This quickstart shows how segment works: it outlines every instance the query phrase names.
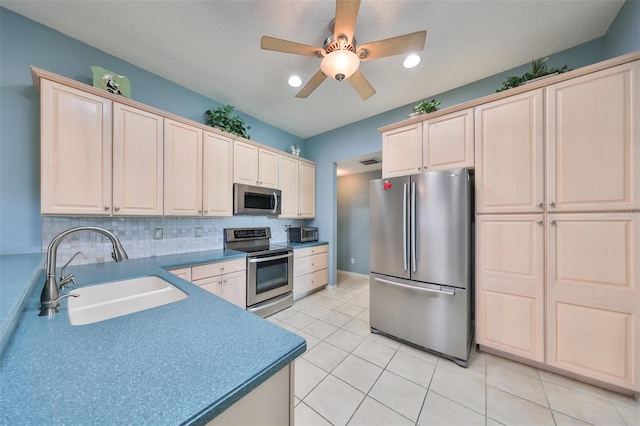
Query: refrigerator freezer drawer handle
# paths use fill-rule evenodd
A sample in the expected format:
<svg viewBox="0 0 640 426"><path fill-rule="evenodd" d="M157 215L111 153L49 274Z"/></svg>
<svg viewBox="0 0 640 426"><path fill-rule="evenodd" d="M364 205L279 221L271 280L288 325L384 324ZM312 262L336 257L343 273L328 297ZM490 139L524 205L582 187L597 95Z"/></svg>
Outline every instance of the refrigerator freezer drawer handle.
<svg viewBox="0 0 640 426"><path fill-rule="evenodd" d="M451 296L455 296L455 290L440 290L432 289L404 284L387 280L381 279L376 277L375 280L383 283L404 288L420 291L443 294Z"/></svg>

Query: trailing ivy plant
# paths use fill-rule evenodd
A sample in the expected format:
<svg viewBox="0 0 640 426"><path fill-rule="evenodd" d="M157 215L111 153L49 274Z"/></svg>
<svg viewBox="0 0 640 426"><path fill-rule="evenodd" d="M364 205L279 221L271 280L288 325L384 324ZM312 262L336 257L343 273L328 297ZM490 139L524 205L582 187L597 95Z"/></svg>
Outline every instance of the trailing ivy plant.
<svg viewBox="0 0 640 426"><path fill-rule="evenodd" d="M213 127L216 127L222 130L247 139L251 139L247 132L251 127L245 124L244 119L233 113L235 106L227 105L205 111L204 115L206 124Z"/></svg>
<svg viewBox="0 0 640 426"><path fill-rule="evenodd" d="M560 74L571 70L565 65L561 68L555 68L547 69L547 63L549 57L536 59L531 62L531 70L520 76L510 76L503 82L503 86L495 91L499 92L516 87L526 82L537 78L556 73Z"/></svg>
<svg viewBox="0 0 640 426"><path fill-rule="evenodd" d="M428 113L437 111L441 101L434 99L430 101L425 100L421 102L413 107L413 113L415 114Z"/></svg>

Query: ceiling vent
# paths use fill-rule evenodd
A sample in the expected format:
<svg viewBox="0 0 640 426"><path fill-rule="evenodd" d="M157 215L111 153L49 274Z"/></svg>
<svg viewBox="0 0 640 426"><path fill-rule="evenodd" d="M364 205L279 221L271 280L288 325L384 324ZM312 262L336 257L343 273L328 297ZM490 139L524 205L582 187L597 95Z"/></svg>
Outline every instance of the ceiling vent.
<svg viewBox="0 0 640 426"><path fill-rule="evenodd" d="M360 161L361 164L365 166L368 166L381 163L381 161L379 158L373 157L374 158L367 159Z"/></svg>

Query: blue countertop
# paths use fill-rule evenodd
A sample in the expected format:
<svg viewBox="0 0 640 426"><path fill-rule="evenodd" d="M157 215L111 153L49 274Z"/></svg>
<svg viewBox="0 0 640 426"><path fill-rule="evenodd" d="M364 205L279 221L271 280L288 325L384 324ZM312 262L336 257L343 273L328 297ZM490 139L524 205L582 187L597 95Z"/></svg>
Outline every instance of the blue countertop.
<svg viewBox="0 0 640 426"><path fill-rule="evenodd" d="M67 269L74 274L80 286L156 274L189 295L186 299L147 310L88 325L72 326L69 320L66 300L62 301L59 313L50 318L38 317L39 295L43 280L41 255L27 255L15 270L27 270L26 264L32 263L31 278L22 289L11 289L12 293L28 293L16 328L8 341L0 366L0 424L205 424L304 352L306 348L304 339L240 308L169 273L165 269L242 257L246 254L229 250L201 252L74 267ZM10 268L2 256L0 260L2 295L11 288L4 279L11 280ZM20 280L26 273L15 273Z"/></svg>
<svg viewBox="0 0 640 426"><path fill-rule="evenodd" d="M290 247L294 249L298 248L302 248L316 246L329 244L325 241L317 241L300 243L292 242L286 241L288 242L284 242L274 243L274 244L286 246Z"/></svg>

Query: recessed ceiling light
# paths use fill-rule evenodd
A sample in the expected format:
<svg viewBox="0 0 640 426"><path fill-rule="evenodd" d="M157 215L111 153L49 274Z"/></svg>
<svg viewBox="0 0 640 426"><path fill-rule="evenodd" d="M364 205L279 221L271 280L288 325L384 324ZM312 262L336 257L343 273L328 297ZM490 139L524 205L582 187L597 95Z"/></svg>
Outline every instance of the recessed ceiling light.
<svg viewBox="0 0 640 426"><path fill-rule="evenodd" d="M293 75L289 78L288 83L291 87L299 87L302 85L302 81L300 77L296 75Z"/></svg>
<svg viewBox="0 0 640 426"><path fill-rule="evenodd" d="M421 57L415 54L411 54L413 55L410 55L404 60L403 65L406 68L412 68L418 65L421 61Z"/></svg>

